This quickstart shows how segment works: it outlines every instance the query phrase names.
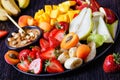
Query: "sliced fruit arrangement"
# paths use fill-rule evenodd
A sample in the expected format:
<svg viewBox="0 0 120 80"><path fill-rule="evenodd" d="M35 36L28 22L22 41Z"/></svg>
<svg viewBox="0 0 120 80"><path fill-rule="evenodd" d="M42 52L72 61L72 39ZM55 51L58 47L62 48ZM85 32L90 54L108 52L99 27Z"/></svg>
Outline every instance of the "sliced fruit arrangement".
<svg viewBox="0 0 120 80"><path fill-rule="evenodd" d="M0 17L0 21L6 21L8 19L6 15L4 14L6 13L10 15L11 16L17 16L21 11L21 9L25 9L27 6L28 8L28 6L30 2L30 0L17 0L19 5L18 6L15 0L0 0L0 15L1 13Z"/></svg>
<svg viewBox="0 0 120 80"><path fill-rule="evenodd" d="M37 10L39 11L35 13L34 17L28 15L24 15L20 16L18 20L18 24L22 27L29 26L38 26L43 31L42 38L39 39L39 43L37 43L37 46L32 46L32 48L26 48L17 52L19 54L17 58L20 61L13 64L14 63L10 58L9 60L10 55L9 57L5 57L5 59L8 64L12 64L16 66L20 71L27 72L37 74L48 73L54 73L63 72L68 69L74 69L89 61L93 60L97 54L97 50L96 49L101 46L105 43L114 43L114 39L116 34L117 29L118 21L113 11L107 8L100 7L99 3L95 0L85 0L87 1L81 0L70 0L61 3L57 5L45 5L44 9ZM8 55L9 51L8 52L4 55ZM81 41L85 41L85 43L83 42ZM25 4L20 4L23 5Z"/></svg>

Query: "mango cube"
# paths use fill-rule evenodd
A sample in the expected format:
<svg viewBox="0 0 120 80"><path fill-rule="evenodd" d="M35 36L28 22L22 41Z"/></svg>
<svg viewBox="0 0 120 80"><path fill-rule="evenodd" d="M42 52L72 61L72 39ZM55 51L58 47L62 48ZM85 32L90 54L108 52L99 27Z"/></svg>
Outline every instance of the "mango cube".
<svg viewBox="0 0 120 80"><path fill-rule="evenodd" d="M68 15L66 14L61 14L63 15L59 15L57 18L57 21L60 22L62 21L70 23L68 22L70 21Z"/></svg>
<svg viewBox="0 0 120 80"><path fill-rule="evenodd" d="M59 9L61 13L66 13L70 8L70 6L65 4L59 4Z"/></svg>
<svg viewBox="0 0 120 80"><path fill-rule="evenodd" d="M52 6L50 5L45 5L45 13L46 13L50 15L50 14L52 10Z"/></svg>
<svg viewBox="0 0 120 80"><path fill-rule="evenodd" d="M52 10L50 16L50 18L57 18L60 13L58 9L54 10Z"/></svg>
<svg viewBox="0 0 120 80"><path fill-rule="evenodd" d="M67 13L69 17L70 21L71 22L75 14L79 14L80 10L74 10L72 11L68 11Z"/></svg>
<svg viewBox="0 0 120 80"><path fill-rule="evenodd" d="M56 19L51 19L50 23L53 27L54 23L55 25Z"/></svg>
<svg viewBox="0 0 120 80"><path fill-rule="evenodd" d="M41 10L37 10L39 11L35 13L34 19L38 20L40 15L41 15L45 12L44 11L42 8Z"/></svg>
<svg viewBox="0 0 120 80"><path fill-rule="evenodd" d="M56 5L51 6L53 7L53 11L54 10L58 9L58 6Z"/></svg>
<svg viewBox="0 0 120 80"><path fill-rule="evenodd" d="M72 6L76 5L76 1L66 1L61 4L65 4L71 6Z"/></svg>
<svg viewBox="0 0 120 80"><path fill-rule="evenodd" d="M50 17L47 13L43 13L42 16L44 21L46 22L50 22Z"/></svg>

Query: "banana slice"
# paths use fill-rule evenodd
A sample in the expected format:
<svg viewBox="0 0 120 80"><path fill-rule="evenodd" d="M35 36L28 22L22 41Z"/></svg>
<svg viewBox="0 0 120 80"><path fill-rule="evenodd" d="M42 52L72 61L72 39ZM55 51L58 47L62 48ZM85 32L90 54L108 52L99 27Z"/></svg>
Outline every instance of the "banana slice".
<svg viewBox="0 0 120 80"><path fill-rule="evenodd" d="M15 0L1 0L1 3L3 7L7 12L11 13L11 14L16 16L17 15L22 11L20 9L15 2Z"/></svg>
<svg viewBox="0 0 120 80"><path fill-rule="evenodd" d="M0 21L6 21L8 19L6 15L5 16L6 11L4 9L0 8Z"/></svg>
<svg viewBox="0 0 120 80"><path fill-rule="evenodd" d="M76 53L77 47L73 47L69 49L69 56L72 57L76 57Z"/></svg>
<svg viewBox="0 0 120 80"><path fill-rule="evenodd" d="M18 0L19 7L23 9L25 9L27 6L28 8L28 6L30 2L30 0Z"/></svg>
<svg viewBox="0 0 120 80"><path fill-rule="evenodd" d="M74 57L70 57L72 58L67 59L64 64L64 67L67 69L73 69L79 67L81 64L82 66L83 60L80 58Z"/></svg>
<svg viewBox="0 0 120 80"><path fill-rule="evenodd" d="M69 57L68 52L64 51L66 52L63 52L63 53L59 55L58 59L63 65L64 63Z"/></svg>
<svg viewBox="0 0 120 80"><path fill-rule="evenodd" d="M95 42L91 42L88 44L91 49L91 51L85 60L85 62L91 61L93 58L94 60L94 58L96 55L96 46Z"/></svg>

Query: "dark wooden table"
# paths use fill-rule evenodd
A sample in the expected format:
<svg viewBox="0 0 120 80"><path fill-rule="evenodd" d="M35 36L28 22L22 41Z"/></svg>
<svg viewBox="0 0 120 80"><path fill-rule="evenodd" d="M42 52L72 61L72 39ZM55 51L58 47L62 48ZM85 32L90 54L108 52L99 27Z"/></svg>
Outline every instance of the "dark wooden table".
<svg viewBox="0 0 120 80"><path fill-rule="evenodd" d="M109 54L115 52L120 52L120 35L118 35L117 40L109 50L104 53L104 55L103 55L99 58L89 64L81 69L78 69L69 73L63 74L65 75L61 75L50 77L39 77L29 76L21 73L16 70L10 65L6 63L4 59L4 55L5 53L8 49L5 45L5 38L1 39L0 40L0 80L120 80L120 75L119 71L118 73L112 73L108 74L104 73L102 66L103 64L104 58ZM24 10L21 11L23 12L19 15L27 14L33 16L34 16L34 14L38 9L43 8L44 4L59 4L57 3L61 2L65 0L31 0L31 2L29 6L30 7ZM120 0L97 0L101 5L101 6L109 8L113 10L118 16L119 19L120 17ZM10 32L15 29L14 25L9 21L5 21L7 22L0 22L0 29L5 29L9 31ZM13 18L17 21L19 16L17 17ZM120 28L120 24L119 22L119 26Z"/></svg>

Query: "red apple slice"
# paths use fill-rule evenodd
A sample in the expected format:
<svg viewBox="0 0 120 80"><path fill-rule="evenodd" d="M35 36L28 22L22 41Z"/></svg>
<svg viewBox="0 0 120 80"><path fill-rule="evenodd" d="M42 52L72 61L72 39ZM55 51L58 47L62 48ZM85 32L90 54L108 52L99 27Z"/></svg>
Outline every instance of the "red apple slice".
<svg viewBox="0 0 120 80"><path fill-rule="evenodd" d="M99 11L100 5L96 0L90 0L90 8L92 9L92 13L93 12Z"/></svg>
<svg viewBox="0 0 120 80"><path fill-rule="evenodd" d="M114 13L111 9L100 7L99 9L101 13L102 11L105 15L105 17L106 23L111 24L116 21L116 17Z"/></svg>

